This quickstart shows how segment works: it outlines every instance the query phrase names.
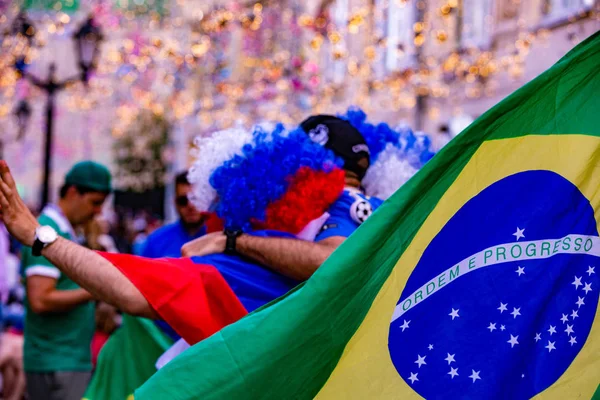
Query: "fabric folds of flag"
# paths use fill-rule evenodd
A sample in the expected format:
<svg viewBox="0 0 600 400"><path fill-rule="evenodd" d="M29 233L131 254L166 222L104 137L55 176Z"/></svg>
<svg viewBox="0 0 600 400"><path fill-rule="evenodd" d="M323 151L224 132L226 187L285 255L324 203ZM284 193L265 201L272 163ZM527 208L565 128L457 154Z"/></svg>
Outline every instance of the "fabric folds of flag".
<svg viewBox="0 0 600 400"><path fill-rule="evenodd" d="M213 334L225 326L238 320L248 313L217 269L210 265L195 264L189 259L149 259L128 255L99 253L119 269L141 292L155 311L182 337L189 343L193 344Z"/></svg>
<svg viewBox="0 0 600 400"><path fill-rule="evenodd" d="M489 110L442 150L354 233L300 289L293 291L269 307L249 315L199 343L158 372L135 393L136 400L242 398L246 399L373 398L532 398L592 398L600 380L600 322L598 304L600 289L600 241L596 216L600 215L600 124L597 117L600 106L600 34L595 34L572 50L554 66Z"/></svg>
<svg viewBox="0 0 600 400"><path fill-rule="evenodd" d="M92 379L83 400L102 400L106 399L123 400L130 399L135 389L141 385L156 372L155 362L174 342L166 335L150 320L123 315L123 325L109 338L100 353L97 366Z"/></svg>

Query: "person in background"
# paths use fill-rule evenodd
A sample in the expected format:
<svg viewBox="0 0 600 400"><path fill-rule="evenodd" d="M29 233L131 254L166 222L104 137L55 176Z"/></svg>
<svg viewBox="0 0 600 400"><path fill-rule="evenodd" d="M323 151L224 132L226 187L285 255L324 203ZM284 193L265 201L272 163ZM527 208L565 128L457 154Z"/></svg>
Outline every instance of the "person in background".
<svg viewBox="0 0 600 400"><path fill-rule="evenodd" d="M206 234L206 228L203 223L205 219L204 214L197 210L189 201L188 196L191 190L191 186L187 178L187 172L183 172L178 174L175 180L175 205L179 220L171 224L166 225L158 229L148 236L140 255L149 258L164 258L162 257L176 258L181 256L181 249L183 245Z"/></svg>
<svg viewBox="0 0 600 400"><path fill-rule="evenodd" d="M15 400L20 400L24 392L25 380L23 369L22 350L23 340L22 336L6 332L4 332L5 326L5 309L8 299L10 286L8 274L9 275L11 256L9 251L10 245L10 241L8 233L4 225L0 222L0 330L1 334L0 339L0 372L2 375L2 395L4 399Z"/></svg>
<svg viewBox="0 0 600 400"><path fill-rule="evenodd" d="M38 220L43 227L36 231L32 247L24 247L22 251L22 272L26 281L26 309L24 339L24 365L26 376L27 392L30 400L81 400L90 380L92 367L90 346L94 330L94 305L92 295L80 287L45 258L41 256L41 252L48 240L59 236L70 240L75 238L74 227L82 226L101 212L104 202L111 190L111 175L106 167L91 161L85 161L75 165L66 175L58 203L47 205Z"/></svg>

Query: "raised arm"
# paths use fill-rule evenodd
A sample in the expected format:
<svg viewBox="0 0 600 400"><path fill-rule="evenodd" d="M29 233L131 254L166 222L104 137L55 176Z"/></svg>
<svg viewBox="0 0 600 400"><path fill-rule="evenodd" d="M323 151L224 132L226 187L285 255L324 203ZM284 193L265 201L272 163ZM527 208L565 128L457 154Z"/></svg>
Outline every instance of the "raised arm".
<svg viewBox="0 0 600 400"><path fill-rule="evenodd" d="M118 269L107 260L98 254L63 238L58 238L58 240L43 250L42 254L58 268L75 282L91 293L98 299L115 306L129 314L157 319L157 314L150 306L142 294ZM18 241L27 246L32 247L35 236L35 231L39 224L24 203L18 194L14 180L5 161L0 161L0 202L2 219L8 230Z"/></svg>

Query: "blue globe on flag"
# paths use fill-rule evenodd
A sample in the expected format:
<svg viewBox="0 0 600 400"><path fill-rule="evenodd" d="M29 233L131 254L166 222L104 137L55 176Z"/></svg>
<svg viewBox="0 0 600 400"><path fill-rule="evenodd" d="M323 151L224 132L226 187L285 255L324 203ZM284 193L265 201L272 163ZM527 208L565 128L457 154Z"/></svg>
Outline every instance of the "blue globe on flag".
<svg viewBox="0 0 600 400"><path fill-rule="evenodd" d="M567 370L582 348L590 332L598 304L600 284L596 267L600 249L600 242L593 208L576 186L553 171L524 171L507 177L486 188L466 203L450 220L429 244L407 282L395 309L390 326L388 344L392 361L399 374L412 389L425 398L506 398L515 399L530 398L548 388Z"/></svg>

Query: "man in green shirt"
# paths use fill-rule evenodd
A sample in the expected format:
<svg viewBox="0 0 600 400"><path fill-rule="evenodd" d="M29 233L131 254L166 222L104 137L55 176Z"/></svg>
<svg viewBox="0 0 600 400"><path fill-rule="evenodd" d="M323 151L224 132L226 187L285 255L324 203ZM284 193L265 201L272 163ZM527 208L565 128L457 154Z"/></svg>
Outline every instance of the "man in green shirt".
<svg viewBox="0 0 600 400"><path fill-rule="evenodd" d="M92 365L91 361L90 346L95 326L94 316L95 310L92 295L83 289L62 273L44 257L36 257L29 246L22 252L22 266L26 284L27 295L25 324L24 365L27 381L27 389L30 400L81 400L91 376ZM60 236L70 240L75 240L74 227L86 223L100 213L104 202L111 189L111 174L103 165L88 161L76 164L66 175L58 203L46 205L39 219L40 224L52 227Z"/></svg>

